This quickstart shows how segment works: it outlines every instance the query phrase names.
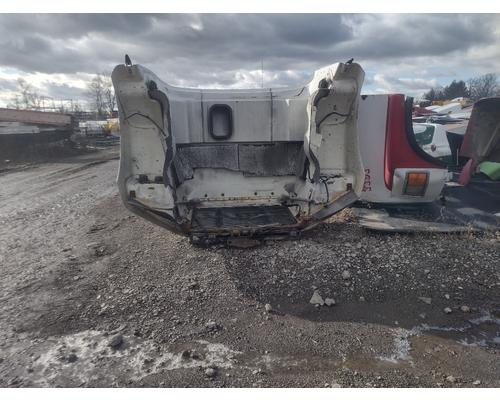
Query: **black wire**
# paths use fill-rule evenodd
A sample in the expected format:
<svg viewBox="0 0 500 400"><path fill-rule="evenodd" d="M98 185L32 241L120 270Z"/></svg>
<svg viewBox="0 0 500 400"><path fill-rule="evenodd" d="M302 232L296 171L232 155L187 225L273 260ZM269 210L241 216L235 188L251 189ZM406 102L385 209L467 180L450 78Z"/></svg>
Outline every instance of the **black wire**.
<svg viewBox="0 0 500 400"><path fill-rule="evenodd" d="M351 114L344 114L333 111L324 116L316 125L318 128L324 121L325 120L332 115L337 115L343 117L347 117Z"/></svg>
<svg viewBox="0 0 500 400"><path fill-rule="evenodd" d="M329 199L329 191L327 182L329 178L329 177L324 176L320 176L320 180L325 186L326 191L327 195L327 202Z"/></svg>
<svg viewBox="0 0 500 400"><path fill-rule="evenodd" d="M152 122L161 132L166 139L167 137L167 136L163 129L150 117L147 115L143 114L139 112L135 112L124 118L124 121L136 115L142 116Z"/></svg>

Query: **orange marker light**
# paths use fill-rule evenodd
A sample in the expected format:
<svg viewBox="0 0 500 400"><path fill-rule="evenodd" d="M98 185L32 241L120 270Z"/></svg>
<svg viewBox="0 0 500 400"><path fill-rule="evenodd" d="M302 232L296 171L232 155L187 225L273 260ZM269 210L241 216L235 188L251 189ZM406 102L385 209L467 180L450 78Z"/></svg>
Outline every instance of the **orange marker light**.
<svg viewBox="0 0 500 400"><path fill-rule="evenodd" d="M412 196L423 196L426 190L428 182L428 172L407 172L403 192L404 194Z"/></svg>

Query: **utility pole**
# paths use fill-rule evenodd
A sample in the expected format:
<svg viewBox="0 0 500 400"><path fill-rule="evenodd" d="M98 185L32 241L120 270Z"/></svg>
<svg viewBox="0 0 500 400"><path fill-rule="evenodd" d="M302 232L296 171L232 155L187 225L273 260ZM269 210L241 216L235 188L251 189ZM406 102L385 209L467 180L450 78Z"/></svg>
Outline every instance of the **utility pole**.
<svg viewBox="0 0 500 400"><path fill-rule="evenodd" d="M261 60L261 88L265 87L264 86L264 76L263 61L263 57Z"/></svg>

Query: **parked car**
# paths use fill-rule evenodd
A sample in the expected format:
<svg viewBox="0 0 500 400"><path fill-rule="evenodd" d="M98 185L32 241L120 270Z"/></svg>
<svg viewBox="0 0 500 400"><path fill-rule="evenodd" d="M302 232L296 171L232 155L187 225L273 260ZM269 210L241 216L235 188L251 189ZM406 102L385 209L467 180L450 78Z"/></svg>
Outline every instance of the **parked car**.
<svg viewBox="0 0 500 400"><path fill-rule="evenodd" d="M451 162L451 151L446 132L448 128L444 125L427 123L415 123L413 126L415 137L418 144L426 153L445 162Z"/></svg>

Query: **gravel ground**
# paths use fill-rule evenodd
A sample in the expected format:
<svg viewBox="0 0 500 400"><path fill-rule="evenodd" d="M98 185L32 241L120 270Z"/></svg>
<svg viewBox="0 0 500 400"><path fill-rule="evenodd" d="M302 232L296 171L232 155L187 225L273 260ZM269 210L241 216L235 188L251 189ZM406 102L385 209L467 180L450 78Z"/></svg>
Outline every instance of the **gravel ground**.
<svg viewBox="0 0 500 400"><path fill-rule="evenodd" d="M3 270L0 279L0 386L52 386L273 387L299 386L314 387L439 387L499 387L500 379L500 234L392 235L370 233L359 227L348 209L298 241L276 241L251 249L193 247L187 239L170 233L130 214L121 204L114 181L118 164L110 150L48 164L42 164L0 174L0 262Z"/></svg>

